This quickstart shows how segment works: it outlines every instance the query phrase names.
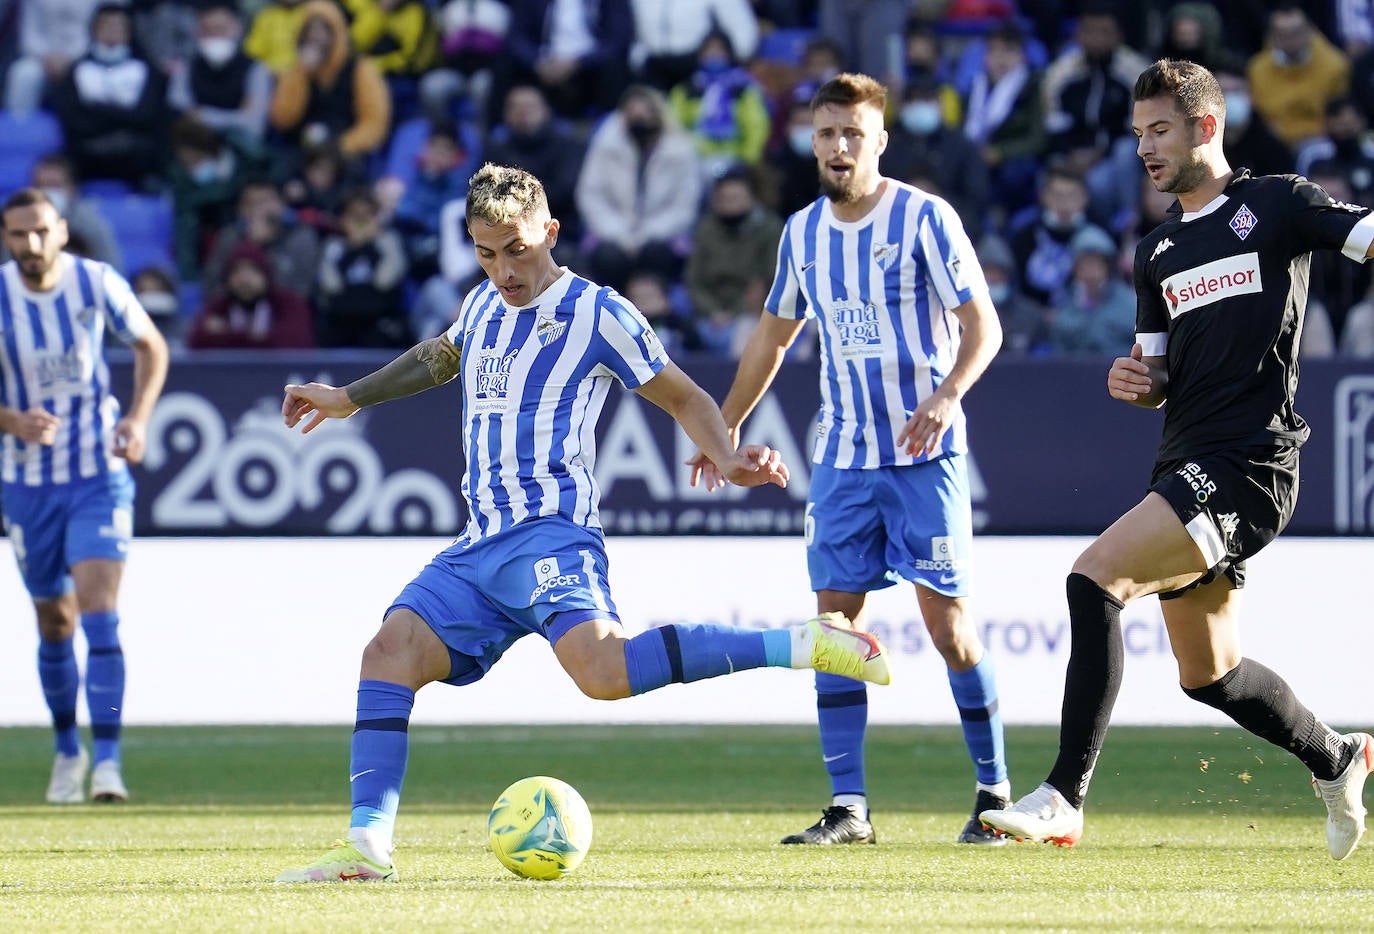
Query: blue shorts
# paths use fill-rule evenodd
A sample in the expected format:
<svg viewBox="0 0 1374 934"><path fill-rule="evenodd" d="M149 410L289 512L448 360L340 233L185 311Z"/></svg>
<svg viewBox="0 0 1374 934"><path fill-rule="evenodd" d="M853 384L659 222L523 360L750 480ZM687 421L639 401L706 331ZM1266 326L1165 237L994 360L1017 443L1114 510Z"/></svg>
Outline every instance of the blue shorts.
<svg viewBox="0 0 1374 934"><path fill-rule="evenodd" d="M69 570L74 563L91 559L125 560L133 531L133 504L136 484L128 471L118 471L54 486L34 487L12 482L3 485L5 525L28 592L35 600L56 599L71 590L73 585Z"/></svg>
<svg viewBox="0 0 1374 934"><path fill-rule="evenodd" d="M452 666L446 682L457 685L477 682L517 639L532 633L543 635L552 646L574 625L592 619L620 620L608 589L608 564L601 532L555 517L547 517L517 524L511 529L472 544L463 538L437 555L401 592L387 612L400 608L412 610L428 624L449 650Z"/></svg>
<svg viewBox="0 0 1374 934"><path fill-rule="evenodd" d="M920 464L869 469L842 469L814 464L807 508L806 547L812 589L860 593L881 589L905 579L950 597L967 596L971 583L972 517L966 459L961 455L949 455Z"/></svg>

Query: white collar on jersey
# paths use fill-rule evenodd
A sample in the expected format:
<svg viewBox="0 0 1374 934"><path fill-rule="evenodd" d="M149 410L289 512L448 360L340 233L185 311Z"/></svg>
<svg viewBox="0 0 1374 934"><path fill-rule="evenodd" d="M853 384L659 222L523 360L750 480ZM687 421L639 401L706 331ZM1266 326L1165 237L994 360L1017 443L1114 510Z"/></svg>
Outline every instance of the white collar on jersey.
<svg viewBox="0 0 1374 934"><path fill-rule="evenodd" d="M1194 212L1183 212L1180 219L1186 223L1203 217L1219 209L1224 202L1228 199L1228 195L1224 192L1202 208Z"/></svg>
<svg viewBox="0 0 1374 934"><path fill-rule="evenodd" d="M880 198L870 210L860 219L853 221L845 221L840 219L834 214L829 197L823 199L823 219L832 226L841 229L856 230L872 221L883 210L889 208L895 196L897 187L889 178L881 177L885 188Z"/></svg>

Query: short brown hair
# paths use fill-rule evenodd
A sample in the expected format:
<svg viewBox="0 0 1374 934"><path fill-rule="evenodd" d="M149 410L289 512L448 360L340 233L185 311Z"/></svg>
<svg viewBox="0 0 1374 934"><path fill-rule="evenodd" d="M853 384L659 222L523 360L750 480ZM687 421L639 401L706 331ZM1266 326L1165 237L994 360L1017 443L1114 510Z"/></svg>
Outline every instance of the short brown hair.
<svg viewBox="0 0 1374 934"><path fill-rule="evenodd" d="M870 76L856 73L841 73L820 86L811 100L811 108L813 113L820 108L827 105L849 106L870 105L877 108L880 112L885 112L887 99L887 90L885 86Z"/></svg>
<svg viewBox="0 0 1374 934"><path fill-rule="evenodd" d="M1224 94L1215 76L1203 66L1185 60L1158 60L1143 71L1137 78L1133 92L1133 100L1137 102L1164 96L1172 97L1181 113L1190 118L1197 118L1209 113L1224 117L1225 109Z"/></svg>
<svg viewBox="0 0 1374 934"><path fill-rule="evenodd" d="M34 187L24 187L11 194L0 209L0 215L6 214L13 209L44 204L52 206L56 212L56 206L49 196L41 189Z"/></svg>
<svg viewBox="0 0 1374 934"><path fill-rule="evenodd" d="M547 197L541 182L531 173L519 168L486 163L471 178L466 204L466 219L469 224L475 219L491 225L512 224L521 218L529 216L541 209L548 211Z"/></svg>

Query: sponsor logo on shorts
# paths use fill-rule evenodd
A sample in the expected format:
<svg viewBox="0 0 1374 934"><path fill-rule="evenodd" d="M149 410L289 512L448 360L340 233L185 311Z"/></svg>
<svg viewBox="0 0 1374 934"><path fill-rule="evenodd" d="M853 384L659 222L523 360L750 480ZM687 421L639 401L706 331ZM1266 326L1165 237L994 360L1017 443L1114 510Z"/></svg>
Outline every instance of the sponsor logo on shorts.
<svg viewBox="0 0 1374 934"><path fill-rule="evenodd" d="M582 584L582 576L577 573L563 573L555 556L549 556L538 559L533 566L534 573L537 583L530 596L530 603L534 604L549 591L559 587L574 587ZM569 595L565 593L552 598L549 602L557 602Z"/></svg>
<svg viewBox="0 0 1374 934"><path fill-rule="evenodd" d="M1214 261L1167 277L1161 284L1161 291L1172 318L1225 299L1262 292L1262 285L1257 253L1251 252Z"/></svg>
<svg viewBox="0 0 1374 934"><path fill-rule="evenodd" d="M1210 480L1206 472L1196 463L1188 462L1177 470L1176 474L1184 479L1194 492L1198 503L1207 503L1217 490L1216 482Z"/></svg>
<svg viewBox="0 0 1374 934"><path fill-rule="evenodd" d="M918 570L947 572L941 576L940 583L947 585L957 580L962 574L966 561L957 556L953 536L936 536L931 538L931 559L916 558L913 566Z"/></svg>

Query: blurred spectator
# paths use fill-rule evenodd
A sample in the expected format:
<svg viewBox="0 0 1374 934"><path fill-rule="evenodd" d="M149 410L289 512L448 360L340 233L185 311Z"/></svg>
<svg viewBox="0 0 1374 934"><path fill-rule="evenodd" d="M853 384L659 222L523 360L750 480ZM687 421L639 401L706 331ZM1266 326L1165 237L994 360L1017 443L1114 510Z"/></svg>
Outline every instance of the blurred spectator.
<svg viewBox="0 0 1374 934"><path fill-rule="evenodd" d="M629 0L511 0L511 28L506 42L513 71L500 82L504 88L514 83L533 83L541 88L557 113L577 120L612 110L628 79L628 53L635 30Z"/></svg>
<svg viewBox="0 0 1374 934"><path fill-rule="evenodd" d="M697 352L706 348L691 314L672 302L668 285L662 278L651 272L636 272L631 275L626 285L625 296L644 316L654 330L670 356L682 352Z"/></svg>
<svg viewBox="0 0 1374 934"><path fill-rule="evenodd" d="M783 142L769 158L769 165L776 178L777 189L776 206L778 213L786 217L815 201L820 195L818 161L813 148L813 123L809 97L795 99L788 112Z"/></svg>
<svg viewBox="0 0 1374 934"><path fill-rule="evenodd" d="M372 60L355 56L350 49L348 32L341 11L329 0L307 0L297 39L297 62L279 77L270 108L270 123L297 151L334 139L347 160L369 155L385 142L390 120L391 101L389 89Z"/></svg>
<svg viewBox="0 0 1374 934"><path fill-rule="evenodd" d="M75 62L53 92L53 107L63 127L67 150L81 179L117 179L137 186L156 178L164 164L165 136L171 112L167 105L167 80L164 74L132 49L132 25L127 7L107 1L96 8L90 27L91 43L87 53Z"/></svg>
<svg viewBox="0 0 1374 934"><path fill-rule="evenodd" d="M903 76L905 59L903 37L909 6L906 0L819 0L818 9L819 32L837 42L847 69L870 75L899 92Z"/></svg>
<svg viewBox="0 0 1374 934"><path fill-rule="evenodd" d="M421 102L431 120L453 119L452 99L464 96L469 103L467 114L485 124L490 120L488 100L494 83L494 72L505 50L511 16L510 7L501 0L447 0L439 11L441 65L422 76L419 87Z"/></svg>
<svg viewBox="0 0 1374 934"><path fill-rule="evenodd" d="M1001 207L1009 216L1030 202L1045 137L1041 106L1040 76L1032 71L1026 60L1024 35L1014 23L1007 23L994 30L987 38L983 67L974 78L965 107L964 134L979 149L984 163L988 166L993 204Z"/></svg>
<svg viewBox="0 0 1374 934"><path fill-rule="evenodd" d="M1130 132L1133 90L1136 79L1148 64L1142 55L1123 44L1115 5L1105 0L1088 0L1080 11L1075 31L1075 43L1057 57L1045 71L1043 97L1050 149L1066 157L1081 172L1105 155L1114 141Z"/></svg>
<svg viewBox="0 0 1374 934"><path fill-rule="evenodd" d="M394 230L383 228L377 198L367 189L356 189L344 198L339 224L342 233L328 239L324 245L317 285L317 338L321 347L409 347L414 341L401 293L408 265L400 238Z"/></svg>
<svg viewBox="0 0 1374 934"><path fill-rule="evenodd" d="M783 222L775 214L758 205L750 173L741 167L722 176L712 184L708 210L697 224L693 237L694 247L686 263L685 282L694 315L709 343L720 349L734 349L740 322L746 322L752 331L774 276Z"/></svg>
<svg viewBox="0 0 1374 934"><path fill-rule="evenodd" d="M154 66L169 74L189 60L195 54L197 13L202 5L202 0L125 0L132 13L134 44Z"/></svg>
<svg viewBox="0 0 1374 934"><path fill-rule="evenodd" d="M331 140L316 146L307 147L302 156L300 170L282 185L282 196L298 222L315 228L325 234L335 232L343 196L348 186L348 174L346 165L337 143Z"/></svg>
<svg viewBox="0 0 1374 934"><path fill-rule="evenodd" d="M717 176L736 163L759 165L770 133L770 120L762 92L749 72L737 62L727 36L715 30L707 36L698 52L698 68L689 80L674 87L669 96L669 103L677 120L694 140L708 178Z"/></svg>
<svg viewBox="0 0 1374 934"><path fill-rule="evenodd" d="M249 33L244 43L244 49L247 54L264 65L272 72L279 75L295 65L297 52L297 37L306 12L306 0L268 0L253 17Z"/></svg>
<svg viewBox="0 0 1374 934"><path fill-rule="evenodd" d="M1335 0L1335 13L1334 34L1340 46L1349 59L1353 60L1374 46L1374 4L1369 0Z"/></svg>
<svg viewBox="0 0 1374 934"><path fill-rule="evenodd" d="M821 85L845 70L844 50L835 40L823 35L818 35L807 42L803 53L801 65L801 75L794 91L794 97L809 104L812 98Z"/></svg>
<svg viewBox="0 0 1374 934"><path fill-rule="evenodd" d="M431 126L430 134L420 154L418 170L410 184L406 186L393 214L392 223L403 239L412 277L418 280L426 279L438 271L440 245L439 232L441 209L449 202L465 198L468 190L468 179L463 170L465 155L456 131L451 124L437 123Z"/></svg>
<svg viewBox="0 0 1374 934"><path fill-rule="evenodd" d="M236 247L226 261L222 292L209 300L198 314L187 338L187 346L194 349L301 349L314 347L310 309L303 296L273 284L271 263L259 246L245 242Z"/></svg>
<svg viewBox="0 0 1374 934"><path fill-rule="evenodd" d="M131 287L140 304L147 311L161 334L171 347L180 347L184 345L185 319L181 312L177 286L170 271L151 265L139 271L130 278Z"/></svg>
<svg viewBox="0 0 1374 934"><path fill-rule="evenodd" d="M1313 28L1302 8L1296 4L1282 4L1270 14L1265 47L1248 61L1247 76L1254 105L1277 136L1291 148L1322 131L1326 103L1349 92L1350 66L1344 54Z"/></svg>
<svg viewBox="0 0 1374 934"><path fill-rule="evenodd" d="M919 175L931 179L942 196L952 204L963 221L968 235L975 240L980 236L989 201L989 181L987 169L974 145L960 132L943 123L944 111L941 100L941 86L932 73L917 73L907 83L896 126L889 130L888 146L881 156L881 168L885 176L905 180Z"/></svg>
<svg viewBox="0 0 1374 934"><path fill-rule="evenodd" d="M418 76L436 66L439 59L437 27L425 0L341 0L351 21L349 27L353 48L358 54L371 60L384 75Z"/></svg>
<svg viewBox="0 0 1374 934"><path fill-rule="evenodd" d="M1299 174L1312 177L1314 164L1322 163L1326 174L1338 174L1343 176L1352 197L1341 199L1368 206L1374 196L1374 140L1370 139L1367 121L1351 98L1343 97L1327 102L1325 118L1324 133L1309 140L1300 147L1295 158L1295 171Z"/></svg>
<svg viewBox="0 0 1374 934"><path fill-rule="evenodd" d="M9 66L5 83L4 108L17 116L25 116L41 106L46 91L60 82L74 62L85 54L89 43L90 23L100 0L20 0L18 8L19 24L18 58Z"/></svg>
<svg viewBox="0 0 1374 934"><path fill-rule="evenodd" d="M178 110L192 112L200 122L221 132L235 132L248 139L261 140L264 134L272 93L272 76L265 66L247 56L242 47L243 21L236 4L229 0L209 0L196 15L196 50L187 63L173 71L169 90L171 105Z"/></svg>
<svg viewBox="0 0 1374 934"><path fill-rule="evenodd" d="M979 240L976 251L987 282L990 298L997 310L1003 333L1002 353L1026 354L1043 348L1046 335L1046 310L1026 297L1018 290L1016 282L1016 262L1010 247L1004 239L990 233Z"/></svg>
<svg viewBox="0 0 1374 934"><path fill-rule="evenodd" d="M940 35L929 21L914 17L908 21L904 35L905 68L901 82L889 88L890 100L904 99L908 85L914 81L933 79L938 89L937 98L941 107L942 121L951 126L961 126L963 122L962 100L956 87L948 79L950 70L944 54Z"/></svg>
<svg viewBox="0 0 1374 934"><path fill-rule="evenodd" d="M228 256L243 242L251 242L262 248L272 263L273 282L298 294L309 295L319 269L320 241L314 228L298 222L293 213L288 210L276 185L268 178L256 178L245 183L239 197L235 222L222 229L215 238L203 267L202 286L207 298L221 291Z"/></svg>
<svg viewBox="0 0 1374 934"><path fill-rule="evenodd" d="M1134 289L1115 274L1118 246L1111 236L1098 227L1089 225L1079 230L1070 241L1072 272L1064 292L1056 301L1050 314L1047 340L1048 350L1055 355L1127 355L1135 340L1136 300Z"/></svg>
<svg viewBox="0 0 1374 934"><path fill-rule="evenodd" d="M1350 309L1365 297L1371 282L1371 270L1367 264L1350 262L1339 250L1321 250L1312 252L1309 267L1309 296L1320 301L1328 317L1332 333L1333 352L1337 337L1342 333ZM1352 169L1348 163L1335 160L1313 162L1306 175L1337 202L1369 204L1356 197L1352 187L1352 176L1360 177L1368 183L1369 166L1363 165Z"/></svg>
<svg viewBox="0 0 1374 934"><path fill-rule="evenodd" d="M588 240L584 262L590 278L621 289L632 269L642 268L654 271L669 281L677 280L696 220L701 196L701 166L691 139L673 122L662 94L651 88L633 85L624 92L618 110L604 120L591 139L576 190L576 200Z"/></svg>
<svg viewBox="0 0 1374 934"><path fill-rule="evenodd" d="M1343 355L1359 359L1374 360L1374 295L1367 294L1364 299L1349 310L1339 340L1339 351Z"/></svg>
<svg viewBox="0 0 1374 934"><path fill-rule="evenodd" d="M32 172L31 185L43 190L66 221L71 235L79 235L86 245L86 256L107 263L123 274L124 270L122 252L119 242L109 222L96 203L81 197L71 160L61 153L49 153L38 160Z"/></svg>
<svg viewBox="0 0 1374 934"><path fill-rule="evenodd" d="M1187 60L1204 66L1213 72L1240 72L1244 66L1243 58L1224 42L1221 16L1214 5L1206 2L1181 2L1169 10L1164 39L1155 58Z"/></svg>
<svg viewBox="0 0 1374 934"><path fill-rule="evenodd" d="M502 122L492 130L486 150L486 159L497 164L517 167L533 173L543 184L551 213L561 224L559 246L554 249L556 258L576 246L583 231L575 200L577 180L583 164L585 145L575 137L566 124L556 120L541 90L537 86L516 84L505 96Z"/></svg>
<svg viewBox="0 0 1374 934"><path fill-rule="evenodd" d="M1262 116L1255 111L1248 83L1239 73L1222 71L1216 75L1224 94L1226 108L1223 137L1225 150L1231 165L1249 168L1256 175L1289 173L1293 171L1293 153L1271 130Z"/></svg>
<svg viewBox="0 0 1374 934"><path fill-rule="evenodd" d="M1064 167L1053 167L1044 174L1039 191L1040 211L1030 220L1011 232L1010 243L1017 262L1018 276L1021 291L1040 304L1048 306L1053 298L1068 282L1072 270L1073 258L1070 244L1075 234L1087 225L1086 210L1088 199L1085 183L1079 175Z"/></svg>
<svg viewBox="0 0 1374 934"><path fill-rule="evenodd" d="M170 140L174 159L169 175L174 207L174 244L179 277L190 282L198 276L201 262L218 230L231 221L243 184L265 167L263 155L257 147L234 136L222 138L192 115L184 115L173 125Z"/></svg>
<svg viewBox="0 0 1374 934"><path fill-rule="evenodd" d="M458 313L462 296L481 280L482 275L473 244L468 235L465 215L466 203L464 199L449 202L439 214L439 272L425 281L411 304L410 317L412 330L417 339L426 339L442 333L451 325Z"/></svg>
<svg viewBox="0 0 1374 934"><path fill-rule="evenodd" d="M632 0L635 36L630 55L631 66L644 82L665 92L690 77L697 66L697 52L708 33L718 29L726 34L738 59L746 62L753 57L758 40L758 23L748 0Z"/></svg>

